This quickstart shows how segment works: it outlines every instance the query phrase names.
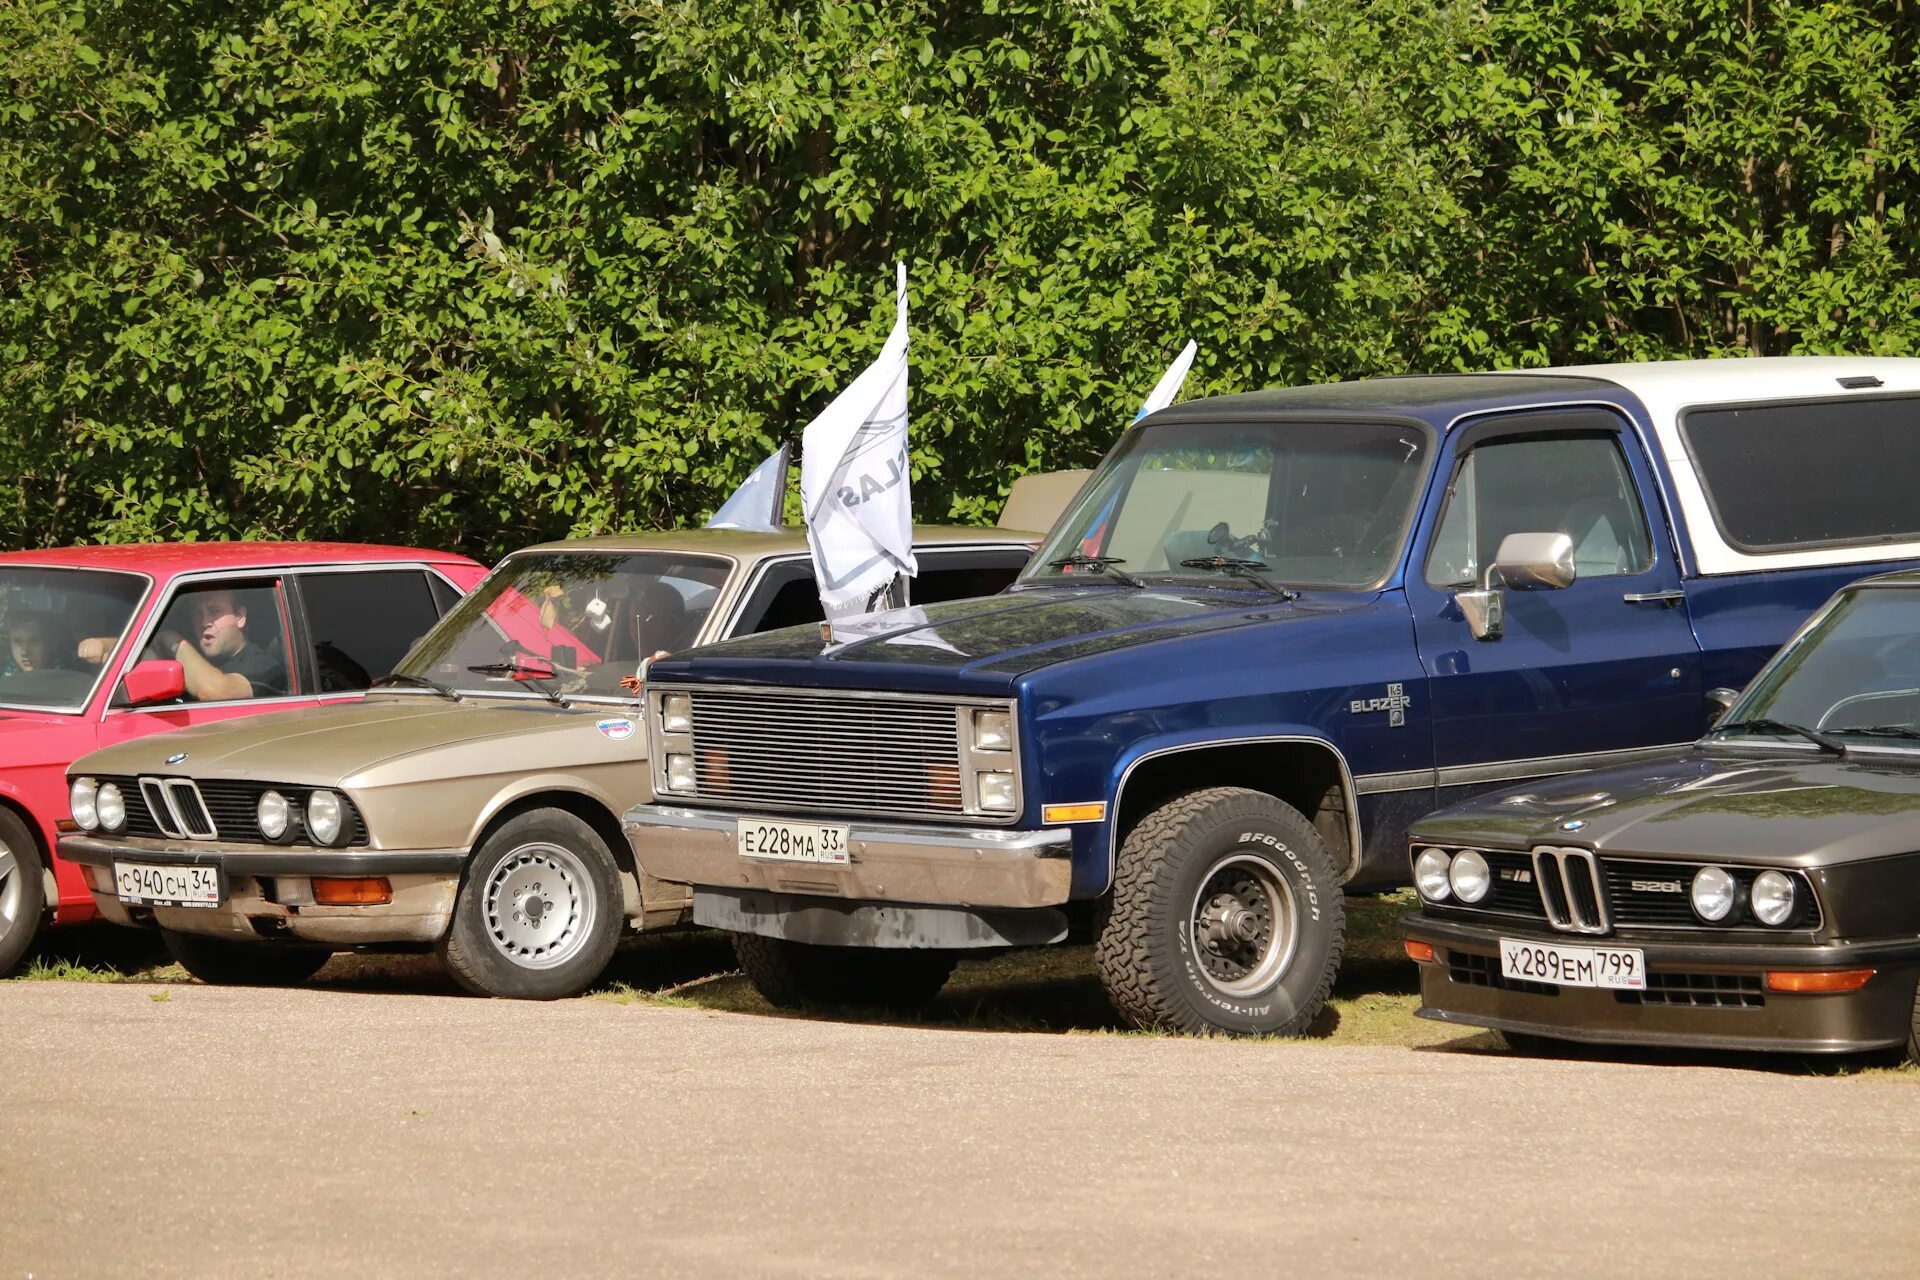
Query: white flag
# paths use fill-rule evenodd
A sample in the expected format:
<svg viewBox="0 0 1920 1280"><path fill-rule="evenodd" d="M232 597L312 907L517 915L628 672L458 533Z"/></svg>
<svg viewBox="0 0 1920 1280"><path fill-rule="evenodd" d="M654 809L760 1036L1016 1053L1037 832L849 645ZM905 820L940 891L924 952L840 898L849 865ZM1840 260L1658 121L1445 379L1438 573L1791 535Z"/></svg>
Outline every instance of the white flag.
<svg viewBox="0 0 1920 1280"><path fill-rule="evenodd" d="M776 452L757 466L707 523L707 528L761 530L779 529L782 525L784 499L790 460L790 444L782 444Z"/></svg>
<svg viewBox="0 0 1920 1280"><path fill-rule="evenodd" d="M1135 422L1171 404L1182 386L1197 352L1197 342L1190 340L1185 346L1158 382L1134 420Z"/></svg>
<svg viewBox="0 0 1920 1280"><path fill-rule="evenodd" d="M893 328L877 358L803 432L802 485L805 520L823 609L829 620L868 611L897 575L915 576L907 448L908 388L907 276L903 262L897 268L897 310Z"/></svg>

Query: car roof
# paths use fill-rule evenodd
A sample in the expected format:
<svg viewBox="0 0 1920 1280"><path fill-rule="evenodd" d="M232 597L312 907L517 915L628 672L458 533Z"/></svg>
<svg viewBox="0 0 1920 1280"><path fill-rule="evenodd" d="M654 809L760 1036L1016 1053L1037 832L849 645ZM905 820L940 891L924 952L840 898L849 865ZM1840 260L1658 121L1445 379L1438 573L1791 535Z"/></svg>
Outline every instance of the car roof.
<svg viewBox="0 0 1920 1280"><path fill-rule="evenodd" d="M616 533L537 544L513 553L587 550L637 552L656 551L674 553L723 555L745 561L772 556L807 552L808 546L803 528L792 527L775 530L701 529ZM983 527L915 525L914 546L923 548L956 545L998 545L1032 547L1045 535L1038 532Z"/></svg>
<svg viewBox="0 0 1920 1280"><path fill-rule="evenodd" d="M211 541L205 542L111 544L61 547L0 553L0 565L20 565L114 569L160 576L211 569L327 565L369 562L473 563L468 557L448 552L389 545L336 542L251 541Z"/></svg>

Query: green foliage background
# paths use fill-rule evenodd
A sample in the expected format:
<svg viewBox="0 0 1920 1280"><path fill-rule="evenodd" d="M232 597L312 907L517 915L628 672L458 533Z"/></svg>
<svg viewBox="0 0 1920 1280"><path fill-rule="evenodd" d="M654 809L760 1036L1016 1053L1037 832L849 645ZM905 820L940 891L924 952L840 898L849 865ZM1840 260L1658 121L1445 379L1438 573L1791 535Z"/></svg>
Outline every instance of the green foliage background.
<svg viewBox="0 0 1920 1280"><path fill-rule="evenodd" d="M1716 0L1522 0L1508 4L1039 0L802 4L668 0L12 0L0 21L0 543L265 535L399 540L492 555L539 537L697 521L876 352L890 321L891 260L910 264L915 499L922 518L990 519L1014 474L1097 459L1188 335L1201 343L1187 396L1378 373L1744 352L1912 352L1920 342L1920 286L1911 218L1920 150L1914 8L1903 3L1731 4Z"/></svg>

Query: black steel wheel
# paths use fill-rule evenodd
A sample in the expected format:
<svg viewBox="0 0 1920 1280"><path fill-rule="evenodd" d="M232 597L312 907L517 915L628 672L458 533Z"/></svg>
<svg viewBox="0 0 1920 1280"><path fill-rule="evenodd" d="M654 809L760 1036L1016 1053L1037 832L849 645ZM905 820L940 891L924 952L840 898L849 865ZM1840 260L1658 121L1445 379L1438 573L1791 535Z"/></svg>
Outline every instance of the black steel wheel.
<svg viewBox="0 0 1920 1280"><path fill-rule="evenodd" d="M1132 1025L1198 1034L1297 1035L1305 1033L1324 1007L1344 951L1344 902L1333 861L1317 832L1298 811L1267 793L1220 786L1179 796L1149 813L1128 832L1118 857L1115 885L1097 912L1095 957L1101 980L1117 1012Z"/></svg>

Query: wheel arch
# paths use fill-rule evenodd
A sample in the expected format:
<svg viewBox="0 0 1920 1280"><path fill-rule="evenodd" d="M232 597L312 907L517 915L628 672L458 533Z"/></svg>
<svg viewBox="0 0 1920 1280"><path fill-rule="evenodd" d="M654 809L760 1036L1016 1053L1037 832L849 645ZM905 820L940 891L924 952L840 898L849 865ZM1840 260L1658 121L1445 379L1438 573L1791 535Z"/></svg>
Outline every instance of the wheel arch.
<svg viewBox="0 0 1920 1280"><path fill-rule="evenodd" d="M45 917L50 921L60 917L60 887L54 862L55 854L52 841L22 796L11 787L0 787L0 808L4 808L22 823L33 841L40 864ZM86 905L91 912L91 900L89 896Z"/></svg>
<svg viewBox="0 0 1920 1280"><path fill-rule="evenodd" d="M633 852L617 817L602 799L581 791L555 786L520 793L497 805L482 821L469 846L470 855L504 825L524 813L543 808L559 809L576 817L585 823L605 842L616 865L625 875L636 871Z"/></svg>
<svg viewBox="0 0 1920 1280"><path fill-rule="evenodd" d="M1107 844L1107 880L1112 885L1119 845L1139 818L1173 796L1210 786L1240 786L1272 795L1298 810L1322 835L1343 880L1359 867L1363 844L1354 777L1344 754L1328 739L1310 734L1280 733L1221 739L1210 739L1150 746L1128 758L1116 784Z"/></svg>

